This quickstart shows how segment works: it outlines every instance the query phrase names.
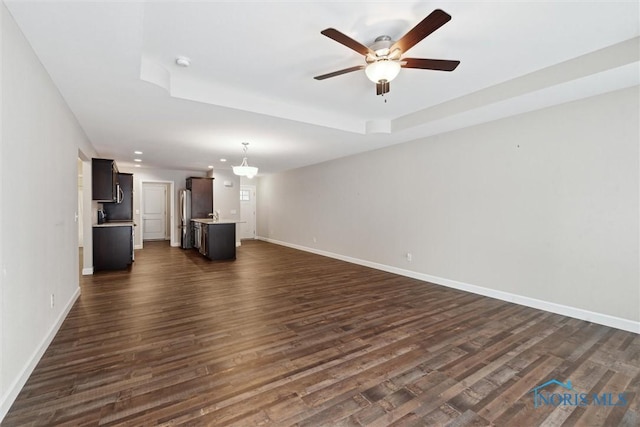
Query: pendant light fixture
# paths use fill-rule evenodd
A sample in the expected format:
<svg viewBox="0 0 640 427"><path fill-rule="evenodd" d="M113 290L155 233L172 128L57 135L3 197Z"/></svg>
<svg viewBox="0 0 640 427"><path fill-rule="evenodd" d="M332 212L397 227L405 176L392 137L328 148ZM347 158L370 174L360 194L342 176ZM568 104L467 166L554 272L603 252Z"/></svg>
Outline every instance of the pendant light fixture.
<svg viewBox="0 0 640 427"><path fill-rule="evenodd" d="M249 143L247 142L243 142L243 160L240 166L233 166L233 172L235 175L244 176L248 177L250 179L254 177L258 172L258 168L249 166L247 161L247 157L246 155Z"/></svg>

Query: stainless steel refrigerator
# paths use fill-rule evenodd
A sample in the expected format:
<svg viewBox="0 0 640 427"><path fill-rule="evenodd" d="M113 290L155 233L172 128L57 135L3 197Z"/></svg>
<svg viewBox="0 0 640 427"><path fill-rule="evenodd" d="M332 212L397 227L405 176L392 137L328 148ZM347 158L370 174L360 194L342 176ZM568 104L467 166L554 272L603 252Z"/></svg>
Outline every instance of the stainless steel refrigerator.
<svg viewBox="0 0 640 427"><path fill-rule="evenodd" d="M193 247L193 241L191 223L191 191L187 189L183 190L180 190L179 194L180 212L180 223L179 227L181 232L181 247L184 249L189 249Z"/></svg>

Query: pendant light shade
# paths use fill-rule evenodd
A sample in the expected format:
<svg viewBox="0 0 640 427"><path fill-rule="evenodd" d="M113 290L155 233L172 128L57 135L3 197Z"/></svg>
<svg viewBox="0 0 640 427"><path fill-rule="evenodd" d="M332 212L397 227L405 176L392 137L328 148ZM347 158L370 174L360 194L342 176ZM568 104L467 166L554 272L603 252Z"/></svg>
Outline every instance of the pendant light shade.
<svg viewBox="0 0 640 427"><path fill-rule="evenodd" d="M250 179L257 175L259 168L250 166L249 167L246 155L248 143L243 141L243 152L244 156L241 165L232 167L234 174L240 176L245 176Z"/></svg>

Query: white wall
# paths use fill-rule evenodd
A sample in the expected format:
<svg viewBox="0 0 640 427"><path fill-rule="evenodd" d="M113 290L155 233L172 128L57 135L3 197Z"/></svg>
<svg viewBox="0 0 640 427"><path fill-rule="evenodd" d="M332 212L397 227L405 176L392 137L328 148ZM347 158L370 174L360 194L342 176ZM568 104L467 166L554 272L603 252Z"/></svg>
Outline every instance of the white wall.
<svg viewBox="0 0 640 427"><path fill-rule="evenodd" d="M241 180L239 176L235 175L231 169L227 170L217 169L208 172L208 176L214 178L214 186L213 190L214 196L214 210L219 211L220 219L227 220L232 220L239 221L241 217L239 194ZM240 224L236 224L236 245L241 246L240 231ZM225 182L230 183L232 186L225 186Z"/></svg>
<svg viewBox="0 0 640 427"><path fill-rule="evenodd" d="M228 220L240 220L240 203L239 199L240 177L233 174L232 170L224 170L216 169L209 172L208 176L214 178L214 210L220 211L220 218ZM225 186L225 182L231 183L231 186Z"/></svg>
<svg viewBox="0 0 640 427"><path fill-rule="evenodd" d="M89 157L95 155L94 150L61 96L13 20L4 3L0 3L2 46L1 58L2 62L1 165L0 173L2 209L0 230L2 275L0 363L0 419L4 416L79 294L78 229L74 218L78 208L77 158L80 150ZM50 306L51 295L55 296L54 308ZM91 247L91 240L85 238L85 244Z"/></svg>
<svg viewBox="0 0 640 427"><path fill-rule="evenodd" d="M5 304L4 289L4 266L5 262L3 254L4 240L4 217L3 213L6 207L3 190L5 181L4 175L0 168L0 422L2 421L15 397L8 391L9 387L6 384L11 381L11 376L7 376L4 372L3 366L4 354L4 337L3 332L5 325L4 321L3 308ZM4 154L4 129L3 125L4 115L4 76L3 72L4 66L4 26L5 16L8 12L3 4L0 4L0 165L1 167Z"/></svg>
<svg viewBox="0 0 640 427"><path fill-rule="evenodd" d="M598 321L640 332L639 221L639 87L635 87L449 133L258 179L258 235L274 241L370 264L446 284L586 318L596 315ZM413 262L407 262L406 252L413 254Z"/></svg>

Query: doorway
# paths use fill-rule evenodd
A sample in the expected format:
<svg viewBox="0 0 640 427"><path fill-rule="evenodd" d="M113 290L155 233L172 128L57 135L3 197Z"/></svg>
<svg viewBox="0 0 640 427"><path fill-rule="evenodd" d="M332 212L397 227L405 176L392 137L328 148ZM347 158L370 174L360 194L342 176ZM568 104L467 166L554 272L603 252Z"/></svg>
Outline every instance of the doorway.
<svg viewBox="0 0 640 427"><path fill-rule="evenodd" d="M93 207L98 205L92 201L91 186L91 157L86 155L80 150L78 150L77 165L77 197L78 204L76 214L78 241L78 251L79 269L82 275L93 275L92 226L96 213Z"/></svg>
<svg viewBox="0 0 640 427"><path fill-rule="evenodd" d="M82 159L78 157L77 160L77 185L78 183L77 192L77 207L76 216L78 240L78 260L79 266L78 270L80 275L82 275L82 270L84 266L84 234L83 225L84 209L83 204L84 200L83 189L83 166Z"/></svg>
<svg viewBox="0 0 640 427"><path fill-rule="evenodd" d="M79 157L77 160L77 173L78 189L77 187L78 195L77 218L78 240L78 247L82 249L84 245L83 230L83 220L84 212L83 203L84 199L83 192L83 166L82 161ZM80 265L82 265L82 261L81 259Z"/></svg>
<svg viewBox="0 0 640 427"><path fill-rule="evenodd" d="M148 240L165 240L169 239L170 223L168 196L168 185L164 183L153 183L145 182L142 186L142 218L143 241Z"/></svg>
<svg viewBox="0 0 640 427"><path fill-rule="evenodd" d="M256 187L248 185L241 185L240 190L240 208L241 214L240 235L240 239L254 239L256 235Z"/></svg>

